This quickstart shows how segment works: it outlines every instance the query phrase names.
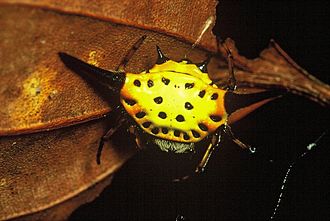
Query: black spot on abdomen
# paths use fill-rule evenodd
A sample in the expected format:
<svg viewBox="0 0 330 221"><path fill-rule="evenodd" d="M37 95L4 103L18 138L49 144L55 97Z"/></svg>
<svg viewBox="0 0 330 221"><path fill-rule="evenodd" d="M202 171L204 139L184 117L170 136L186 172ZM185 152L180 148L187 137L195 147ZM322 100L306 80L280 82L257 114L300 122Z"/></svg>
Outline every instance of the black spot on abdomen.
<svg viewBox="0 0 330 221"><path fill-rule="evenodd" d="M167 116L165 112L159 112L158 117L159 117L163 119L165 119Z"/></svg>
<svg viewBox="0 0 330 221"><path fill-rule="evenodd" d="M177 115L176 119L178 122L182 122L186 120L184 118L183 115Z"/></svg>
<svg viewBox="0 0 330 221"><path fill-rule="evenodd" d="M141 82L138 80L134 80L133 84L138 87L142 86L141 85Z"/></svg>
<svg viewBox="0 0 330 221"><path fill-rule="evenodd" d="M201 123L198 124L198 125L201 130L203 131L207 131L208 129L208 128L205 124Z"/></svg>
<svg viewBox="0 0 330 221"><path fill-rule="evenodd" d="M124 99L124 100L128 105L132 106L136 104L136 101L132 99Z"/></svg>
<svg viewBox="0 0 330 221"><path fill-rule="evenodd" d="M222 119L222 117L218 115L211 115L210 117L212 121L217 122L221 121Z"/></svg>
<svg viewBox="0 0 330 221"><path fill-rule="evenodd" d="M168 133L168 129L167 128L163 128L161 129L163 134L167 134Z"/></svg>
<svg viewBox="0 0 330 221"><path fill-rule="evenodd" d="M186 83L185 85L185 89L190 89L194 87L194 83Z"/></svg>
<svg viewBox="0 0 330 221"><path fill-rule="evenodd" d="M188 134L184 132L183 135L184 140L189 140L190 138Z"/></svg>
<svg viewBox="0 0 330 221"><path fill-rule="evenodd" d="M164 77L162 77L162 82L166 85L168 85L170 82L170 80Z"/></svg>
<svg viewBox="0 0 330 221"><path fill-rule="evenodd" d="M154 134L158 134L159 132L159 128L155 127L150 131Z"/></svg>
<svg viewBox="0 0 330 221"><path fill-rule="evenodd" d="M147 121L148 122L145 122L141 125L145 128L149 128L151 124L151 122Z"/></svg>
<svg viewBox="0 0 330 221"><path fill-rule="evenodd" d="M146 113L142 111L137 113L134 115L138 118L143 118L146 114Z"/></svg>
<svg viewBox="0 0 330 221"><path fill-rule="evenodd" d="M193 109L193 105L189 102L186 102L185 105L185 109L189 110Z"/></svg>
<svg viewBox="0 0 330 221"><path fill-rule="evenodd" d="M211 96L211 100L216 100L218 98L218 94L217 93L213 93Z"/></svg>
<svg viewBox="0 0 330 221"><path fill-rule="evenodd" d="M161 104L163 102L163 98L160 96L155 98L154 97L154 102L157 104Z"/></svg>
<svg viewBox="0 0 330 221"><path fill-rule="evenodd" d="M191 131L193 135L195 138L199 138L200 136L200 135L197 131L193 130Z"/></svg>
<svg viewBox="0 0 330 221"><path fill-rule="evenodd" d="M202 98L205 96L206 91L204 90L203 90L199 92L198 96Z"/></svg>
<svg viewBox="0 0 330 221"><path fill-rule="evenodd" d="M147 84L149 88L154 86L154 82L152 80L148 80Z"/></svg>

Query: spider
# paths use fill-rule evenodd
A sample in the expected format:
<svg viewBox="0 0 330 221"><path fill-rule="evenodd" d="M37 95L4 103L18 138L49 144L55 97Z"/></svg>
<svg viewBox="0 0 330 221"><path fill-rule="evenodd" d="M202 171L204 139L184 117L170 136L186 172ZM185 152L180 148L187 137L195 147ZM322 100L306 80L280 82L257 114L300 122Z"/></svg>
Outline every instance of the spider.
<svg viewBox="0 0 330 221"><path fill-rule="evenodd" d="M115 108L119 114L114 127L109 130L100 140L97 155L97 163L100 164L101 153L104 143L109 140L116 130L125 125L135 137L137 146L142 149L152 145L158 147L161 151L179 153L193 152L205 144L206 150L202 158L196 167L195 172L198 173L204 170L215 148L219 146L221 134L226 133L240 148L254 150L250 146L243 143L234 136L228 124L228 117L233 113L254 104L254 109L275 98L281 94L277 91L267 91L250 94L235 94L236 84L233 65L233 57L227 46L229 73L228 86L220 89L208 76L207 66L210 60L210 55L205 61L195 64L186 58L178 62L170 59L161 51L160 47L156 46L158 58L154 66L150 69L137 74L124 72L124 69L131 58L141 45L147 36L142 36L131 48L115 71L108 71L89 64L63 52L59 53L60 58L67 67L79 75L87 77L109 88L119 99L120 103Z"/></svg>

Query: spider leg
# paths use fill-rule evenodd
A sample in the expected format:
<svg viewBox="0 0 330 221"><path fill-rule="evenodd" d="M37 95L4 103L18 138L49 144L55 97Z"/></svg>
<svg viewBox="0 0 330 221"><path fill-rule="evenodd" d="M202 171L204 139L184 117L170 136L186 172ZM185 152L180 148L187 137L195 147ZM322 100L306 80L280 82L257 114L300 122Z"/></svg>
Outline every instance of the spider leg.
<svg viewBox="0 0 330 221"><path fill-rule="evenodd" d="M228 61L229 75L230 75L228 81L228 90L230 91L234 91L237 87L237 82L235 77L234 70L233 57L231 52L230 49L227 48L228 57ZM226 46L225 47L226 49Z"/></svg>
<svg viewBox="0 0 330 221"><path fill-rule="evenodd" d="M143 149L143 145L140 138L139 133L136 126L135 125L131 125L129 128L129 132L133 134L135 137L135 141L137 146L138 147L136 148Z"/></svg>
<svg viewBox="0 0 330 221"><path fill-rule="evenodd" d="M104 144L107 141L109 141L113 134L123 125L126 120L124 117L120 116L119 116L116 121L116 125L108 130L101 138L99 142L98 150L97 151L96 159L98 166L101 162L101 156Z"/></svg>
<svg viewBox="0 0 330 221"><path fill-rule="evenodd" d="M230 126L228 125L227 124L224 128L224 132L231 138L233 142L237 144L240 148L244 149L248 149L251 153L255 153L256 149L255 148L250 146L250 145L244 143L237 138L235 136L232 131Z"/></svg>
<svg viewBox="0 0 330 221"><path fill-rule="evenodd" d="M212 135L211 142L208 147L204 154L202 159L198 165L195 170L195 173L200 173L204 171L207 164L215 148L220 142L221 135L221 131L219 128L213 136Z"/></svg>
<svg viewBox="0 0 330 221"><path fill-rule="evenodd" d="M135 43L127 53L124 57L121 62L118 66L116 70L117 71L124 71L125 68L127 64L134 54L139 48L140 47L147 36L145 35L143 35L139 40L135 42Z"/></svg>
<svg viewBox="0 0 330 221"><path fill-rule="evenodd" d="M225 49L227 53L227 57L228 67L229 75L227 89L229 91L234 91L237 87L237 81L235 77L234 69L234 65L233 61L234 59L230 49L226 45L221 39L217 38L217 43L218 41L217 48L218 46L218 51L220 51L219 48L219 44Z"/></svg>

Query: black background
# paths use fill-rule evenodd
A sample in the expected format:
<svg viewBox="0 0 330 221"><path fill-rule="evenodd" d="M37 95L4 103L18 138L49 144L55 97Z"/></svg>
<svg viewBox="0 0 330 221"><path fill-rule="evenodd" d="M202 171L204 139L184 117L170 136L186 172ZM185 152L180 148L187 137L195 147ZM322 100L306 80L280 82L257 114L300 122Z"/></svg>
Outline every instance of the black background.
<svg viewBox="0 0 330 221"><path fill-rule="evenodd" d="M291 94L264 106L251 115L232 126L234 133L243 141L258 148L258 152L253 155L241 150L228 139L224 138L221 147L211 159L206 172L201 175L179 183L170 182L175 167L190 167L186 159L151 151L142 151L130 160L116 175L111 186L104 190L100 197L93 202L83 206L73 213L70 220L174 220L179 215L184 216L184 220L264 220L270 219L278 198L283 178L290 163L305 151L305 147L329 128L329 110L303 98ZM295 61L309 72L326 83L330 84L329 63L329 33L327 33L329 25L329 1L243 1L221 0L218 6L216 26L213 31L222 38L230 37L235 40L237 46L242 54L250 58L258 56L259 52L268 45L269 39L273 38ZM292 170L275 220L327 220L330 214L329 176L330 172L329 130L317 147L296 163Z"/></svg>

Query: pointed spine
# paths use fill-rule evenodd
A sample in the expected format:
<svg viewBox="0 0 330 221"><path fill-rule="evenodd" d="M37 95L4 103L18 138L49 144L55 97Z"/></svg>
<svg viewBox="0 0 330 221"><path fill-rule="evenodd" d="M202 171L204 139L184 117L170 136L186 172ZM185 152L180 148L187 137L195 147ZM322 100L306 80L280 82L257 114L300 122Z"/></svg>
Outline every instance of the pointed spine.
<svg viewBox="0 0 330 221"><path fill-rule="evenodd" d="M212 56L208 56L206 60L200 63L196 64L197 67L204 73L208 73L207 67L210 61L211 57Z"/></svg>
<svg viewBox="0 0 330 221"><path fill-rule="evenodd" d="M164 63L169 60L162 52L159 46L156 46L158 57L156 63L156 64L160 64Z"/></svg>
<svg viewBox="0 0 330 221"><path fill-rule="evenodd" d="M278 97L279 97L287 92L280 90L275 90L271 91L266 91L257 93L249 94L239 94L227 91L224 97L224 101L225 109L227 113L229 115L238 110L252 105L265 100Z"/></svg>
<svg viewBox="0 0 330 221"><path fill-rule="evenodd" d="M59 52L59 56L62 61L65 65L67 67L71 70L83 77L85 77L102 85L106 87L115 92L119 92L123 85L125 81L126 76L124 72L114 72L105 70L89 64L63 52Z"/></svg>

